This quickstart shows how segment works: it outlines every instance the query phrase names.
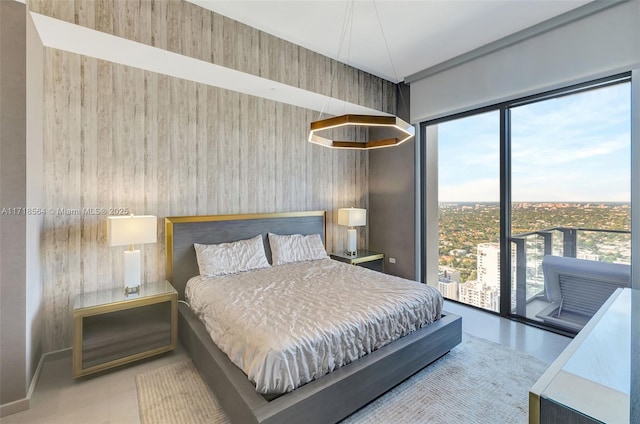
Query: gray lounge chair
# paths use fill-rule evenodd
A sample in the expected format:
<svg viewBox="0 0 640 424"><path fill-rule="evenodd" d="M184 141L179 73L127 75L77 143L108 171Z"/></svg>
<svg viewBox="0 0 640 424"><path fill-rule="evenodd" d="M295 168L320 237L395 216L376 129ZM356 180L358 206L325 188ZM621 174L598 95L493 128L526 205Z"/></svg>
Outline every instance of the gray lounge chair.
<svg viewBox="0 0 640 424"><path fill-rule="evenodd" d="M568 257L546 255L543 260L542 265L545 282L545 293L547 298L552 304L535 316L550 324L577 332L581 330L588 321L618 287L630 287L631 278L629 265L579 259Z"/></svg>

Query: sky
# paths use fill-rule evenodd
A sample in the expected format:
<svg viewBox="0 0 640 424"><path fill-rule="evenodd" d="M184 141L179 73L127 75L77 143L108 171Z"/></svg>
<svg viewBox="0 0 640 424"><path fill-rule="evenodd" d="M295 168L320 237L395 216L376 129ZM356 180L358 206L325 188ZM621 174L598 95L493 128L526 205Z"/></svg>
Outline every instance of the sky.
<svg viewBox="0 0 640 424"><path fill-rule="evenodd" d="M543 101L511 109L512 135L512 201L517 202L630 202L630 83L622 83L581 93ZM499 202L499 111L492 111L487 113L438 124L438 150L439 202Z"/></svg>

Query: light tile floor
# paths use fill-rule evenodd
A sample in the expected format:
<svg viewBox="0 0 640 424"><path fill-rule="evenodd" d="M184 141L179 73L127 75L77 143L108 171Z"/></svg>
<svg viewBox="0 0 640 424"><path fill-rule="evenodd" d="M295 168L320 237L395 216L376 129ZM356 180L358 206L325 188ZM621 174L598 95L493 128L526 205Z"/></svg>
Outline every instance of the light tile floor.
<svg viewBox="0 0 640 424"><path fill-rule="evenodd" d="M74 380L71 375L72 366L70 353L59 359L46 362L32 398L30 409L0 419L1 424L24 424L28 423L57 424L139 424L139 417L135 375L176 362L187 359L189 355L180 347L176 351L92 377ZM445 302L445 310L463 316L463 332L508 346L514 349L531 355L550 363L558 356L571 340L566 337L531 327L452 302Z"/></svg>

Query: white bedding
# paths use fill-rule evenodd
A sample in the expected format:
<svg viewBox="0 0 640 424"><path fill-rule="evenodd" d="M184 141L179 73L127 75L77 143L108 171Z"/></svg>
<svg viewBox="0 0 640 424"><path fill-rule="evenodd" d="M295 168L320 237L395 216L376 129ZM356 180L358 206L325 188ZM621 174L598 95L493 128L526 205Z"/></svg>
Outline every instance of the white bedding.
<svg viewBox="0 0 640 424"><path fill-rule="evenodd" d="M441 317L443 298L434 287L328 259L297 263L216 277L193 277L186 286L186 298L216 344L256 385L256 390L261 393L284 393L292 390L391 342Z"/></svg>

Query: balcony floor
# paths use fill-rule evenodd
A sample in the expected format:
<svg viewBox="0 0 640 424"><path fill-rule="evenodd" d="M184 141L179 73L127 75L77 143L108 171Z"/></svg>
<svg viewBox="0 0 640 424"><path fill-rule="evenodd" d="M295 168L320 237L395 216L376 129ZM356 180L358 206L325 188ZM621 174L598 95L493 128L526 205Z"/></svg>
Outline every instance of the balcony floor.
<svg viewBox="0 0 640 424"><path fill-rule="evenodd" d="M462 316L462 324L464 332L507 346L515 350L531 355L549 363L553 362L569 343L572 339L568 337L521 323L472 307L460 303L445 300L444 305L445 310Z"/></svg>

